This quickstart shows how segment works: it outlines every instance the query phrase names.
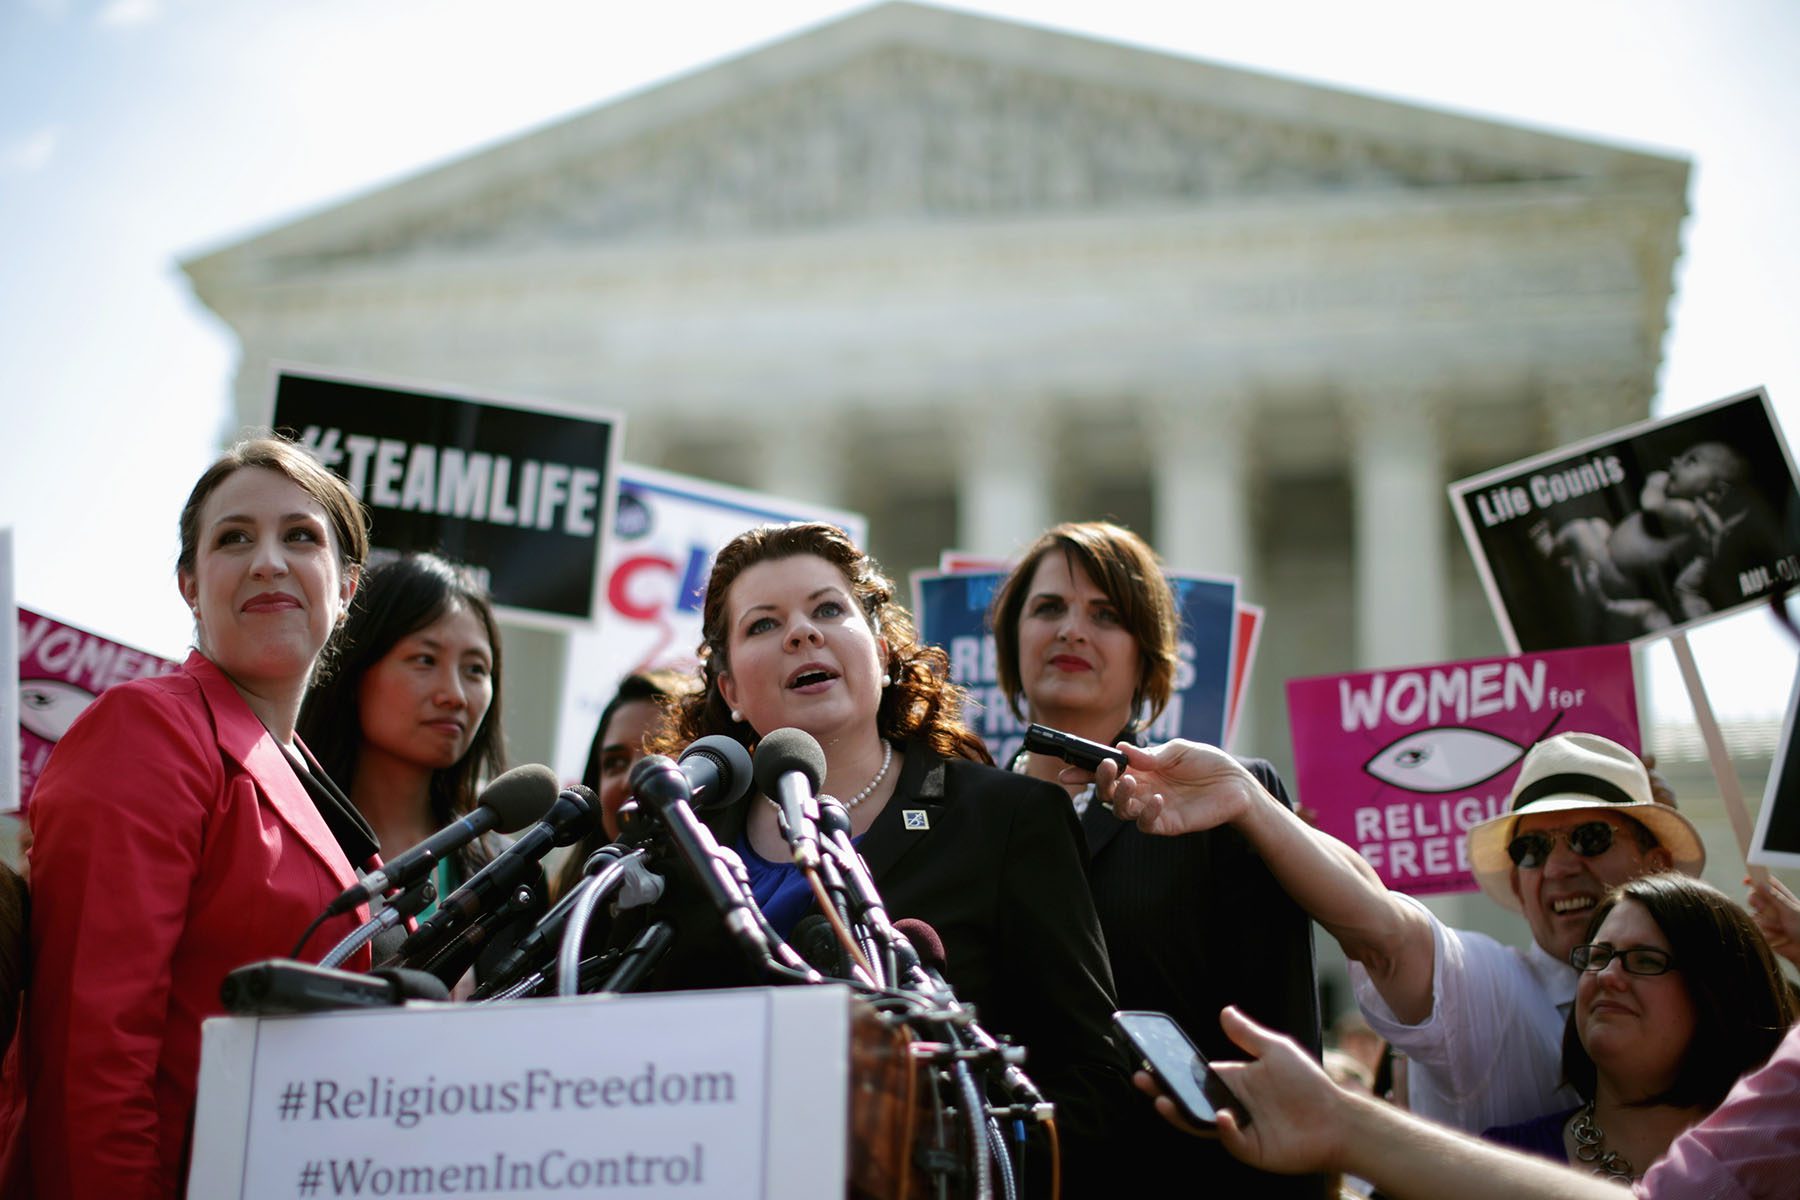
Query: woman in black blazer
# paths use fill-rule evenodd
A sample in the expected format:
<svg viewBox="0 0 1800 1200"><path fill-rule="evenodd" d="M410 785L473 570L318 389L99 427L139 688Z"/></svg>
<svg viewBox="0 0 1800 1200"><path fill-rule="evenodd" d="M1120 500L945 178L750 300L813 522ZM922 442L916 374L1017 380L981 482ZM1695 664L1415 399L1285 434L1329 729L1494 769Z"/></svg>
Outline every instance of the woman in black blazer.
<svg viewBox="0 0 1800 1200"><path fill-rule="evenodd" d="M1090 882L1122 1008L1166 1012L1211 1059L1242 1057L1220 1031L1218 1011L1231 1003L1318 1053L1320 1030L1310 923L1243 838L1229 828L1165 839L1145 834L1089 800L1091 786L1067 786L1085 838ZM999 683L1017 713L1022 698L1030 720L1109 745L1138 739L1169 702L1176 670L1179 621L1175 599L1155 552L1134 533L1115 524L1090 522L1057 526L1038 538L996 593L992 609ZM1121 1188L1161 1186L1171 1179L1204 1180L1218 1195L1319 1196L1324 1186L1319 1177L1279 1177L1251 1171L1211 1142L1181 1136L1153 1119L1149 1103L1141 1101L1114 1156L1113 1177ZM1011 766L1020 773L1058 782L1065 763L1022 752ZM1287 803L1284 785L1269 763L1251 759L1245 764L1270 792Z"/></svg>
<svg viewBox="0 0 1800 1200"><path fill-rule="evenodd" d="M677 701L653 748L674 754L700 736L725 733L749 746L776 729L796 727L817 738L827 761L821 792L842 798L851 818L851 832L892 917L924 919L945 946L945 977L991 1032L1016 1038L1028 1050L1027 1071L1057 1107L1068 1195L1088 1195L1109 1168L1117 1114L1133 1095L1109 1041L1112 983L1093 905L1085 886L1081 835L1060 789L995 769L978 738L960 720L961 694L950 684L944 652L918 643L912 622L876 563L835 527L818 523L759 527L735 538L716 558L703 602L702 691ZM813 909L812 894L791 864L772 801L757 794L705 817L721 844L735 849L748 866L757 902L782 933ZM737 981L739 959L694 921L677 917L678 939L659 984L694 986Z"/></svg>

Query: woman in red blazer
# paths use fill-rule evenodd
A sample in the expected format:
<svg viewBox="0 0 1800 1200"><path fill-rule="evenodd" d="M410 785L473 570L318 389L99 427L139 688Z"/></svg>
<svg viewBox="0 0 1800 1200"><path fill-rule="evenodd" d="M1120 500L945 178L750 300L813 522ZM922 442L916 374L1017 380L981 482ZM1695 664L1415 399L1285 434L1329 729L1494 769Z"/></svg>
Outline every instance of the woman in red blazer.
<svg viewBox="0 0 1800 1200"><path fill-rule="evenodd" d="M345 485L292 443L260 438L234 447L199 479L181 516L180 591L195 615L197 648L176 674L128 683L105 692L60 741L33 795L31 970L24 1030L28 1097L25 1118L32 1194L47 1197L169 1197L183 1190L198 1072L201 1021L220 1012L219 989L225 973L248 961L285 954L328 901L357 880L350 863L373 855L375 841L319 771L293 733L309 678L351 597L367 550L366 518ZM322 926L302 952L314 959L368 916L364 908Z"/></svg>

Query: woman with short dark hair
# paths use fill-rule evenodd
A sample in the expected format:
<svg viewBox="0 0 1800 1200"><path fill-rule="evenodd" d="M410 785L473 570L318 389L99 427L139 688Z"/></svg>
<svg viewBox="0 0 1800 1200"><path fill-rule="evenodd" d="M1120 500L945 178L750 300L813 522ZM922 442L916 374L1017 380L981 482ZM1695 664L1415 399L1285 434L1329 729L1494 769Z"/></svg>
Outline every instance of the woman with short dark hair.
<svg viewBox="0 0 1800 1200"><path fill-rule="evenodd" d="M1167 839L1146 834L1091 801L1092 785L1065 785L1083 833L1091 892L1104 934L1121 1008L1166 1012L1210 1057L1229 1058L1236 1052L1219 1032L1218 1012L1232 1003L1318 1052L1320 1035L1310 924L1240 833L1222 828ZM1172 698L1179 655L1179 619L1175 595L1155 551L1132 531L1106 521L1057 525L1034 541L996 593L991 609L999 685L1017 714L1022 703L1030 720L1104 744L1138 743ZM1160 1122L1140 1119L1129 1124L1114 1158L1114 1180L1122 1190L1153 1189L1174 1178L1208 1179L1225 1194L1254 1189L1261 1197L1320 1195L1323 1181L1258 1175L1209 1142L1181 1137ZM1057 783L1066 766L1062 760L1021 752L1010 765L1017 772ZM1286 804L1286 792L1273 767L1260 759L1243 764L1274 797Z"/></svg>

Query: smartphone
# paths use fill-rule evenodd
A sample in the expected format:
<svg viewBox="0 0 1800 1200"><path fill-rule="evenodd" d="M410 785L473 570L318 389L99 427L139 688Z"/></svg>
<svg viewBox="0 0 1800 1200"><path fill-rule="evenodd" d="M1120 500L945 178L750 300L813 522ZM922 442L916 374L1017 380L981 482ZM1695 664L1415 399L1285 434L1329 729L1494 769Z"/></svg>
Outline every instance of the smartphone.
<svg viewBox="0 0 1800 1200"><path fill-rule="evenodd" d="M1025 734L1024 749L1029 752L1059 758L1070 764L1091 772L1097 771L1100 763L1109 759L1117 763L1122 770L1128 766L1128 760L1122 750L1038 724L1030 724Z"/></svg>
<svg viewBox="0 0 1800 1200"><path fill-rule="evenodd" d="M1205 1128L1215 1127L1219 1110L1230 1109L1240 1128L1250 1125L1249 1115L1175 1021L1164 1013L1143 1011L1120 1011L1113 1014L1114 1026L1130 1046L1132 1057L1156 1079L1161 1089L1172 1098L1187 1121Z"/></svg>

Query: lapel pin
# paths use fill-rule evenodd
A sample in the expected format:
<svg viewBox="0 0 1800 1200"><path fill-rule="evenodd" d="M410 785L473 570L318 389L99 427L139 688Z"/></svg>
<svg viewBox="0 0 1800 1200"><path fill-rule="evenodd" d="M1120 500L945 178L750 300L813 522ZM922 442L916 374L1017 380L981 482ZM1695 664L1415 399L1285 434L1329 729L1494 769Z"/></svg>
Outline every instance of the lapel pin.
<svg viewBox="0 0 1800 1200"><path fill-rule="evenodd" d="M930 830L928 816L926 810L912 809L906 809L902 811L904 828L908 830Z"/></svg>

